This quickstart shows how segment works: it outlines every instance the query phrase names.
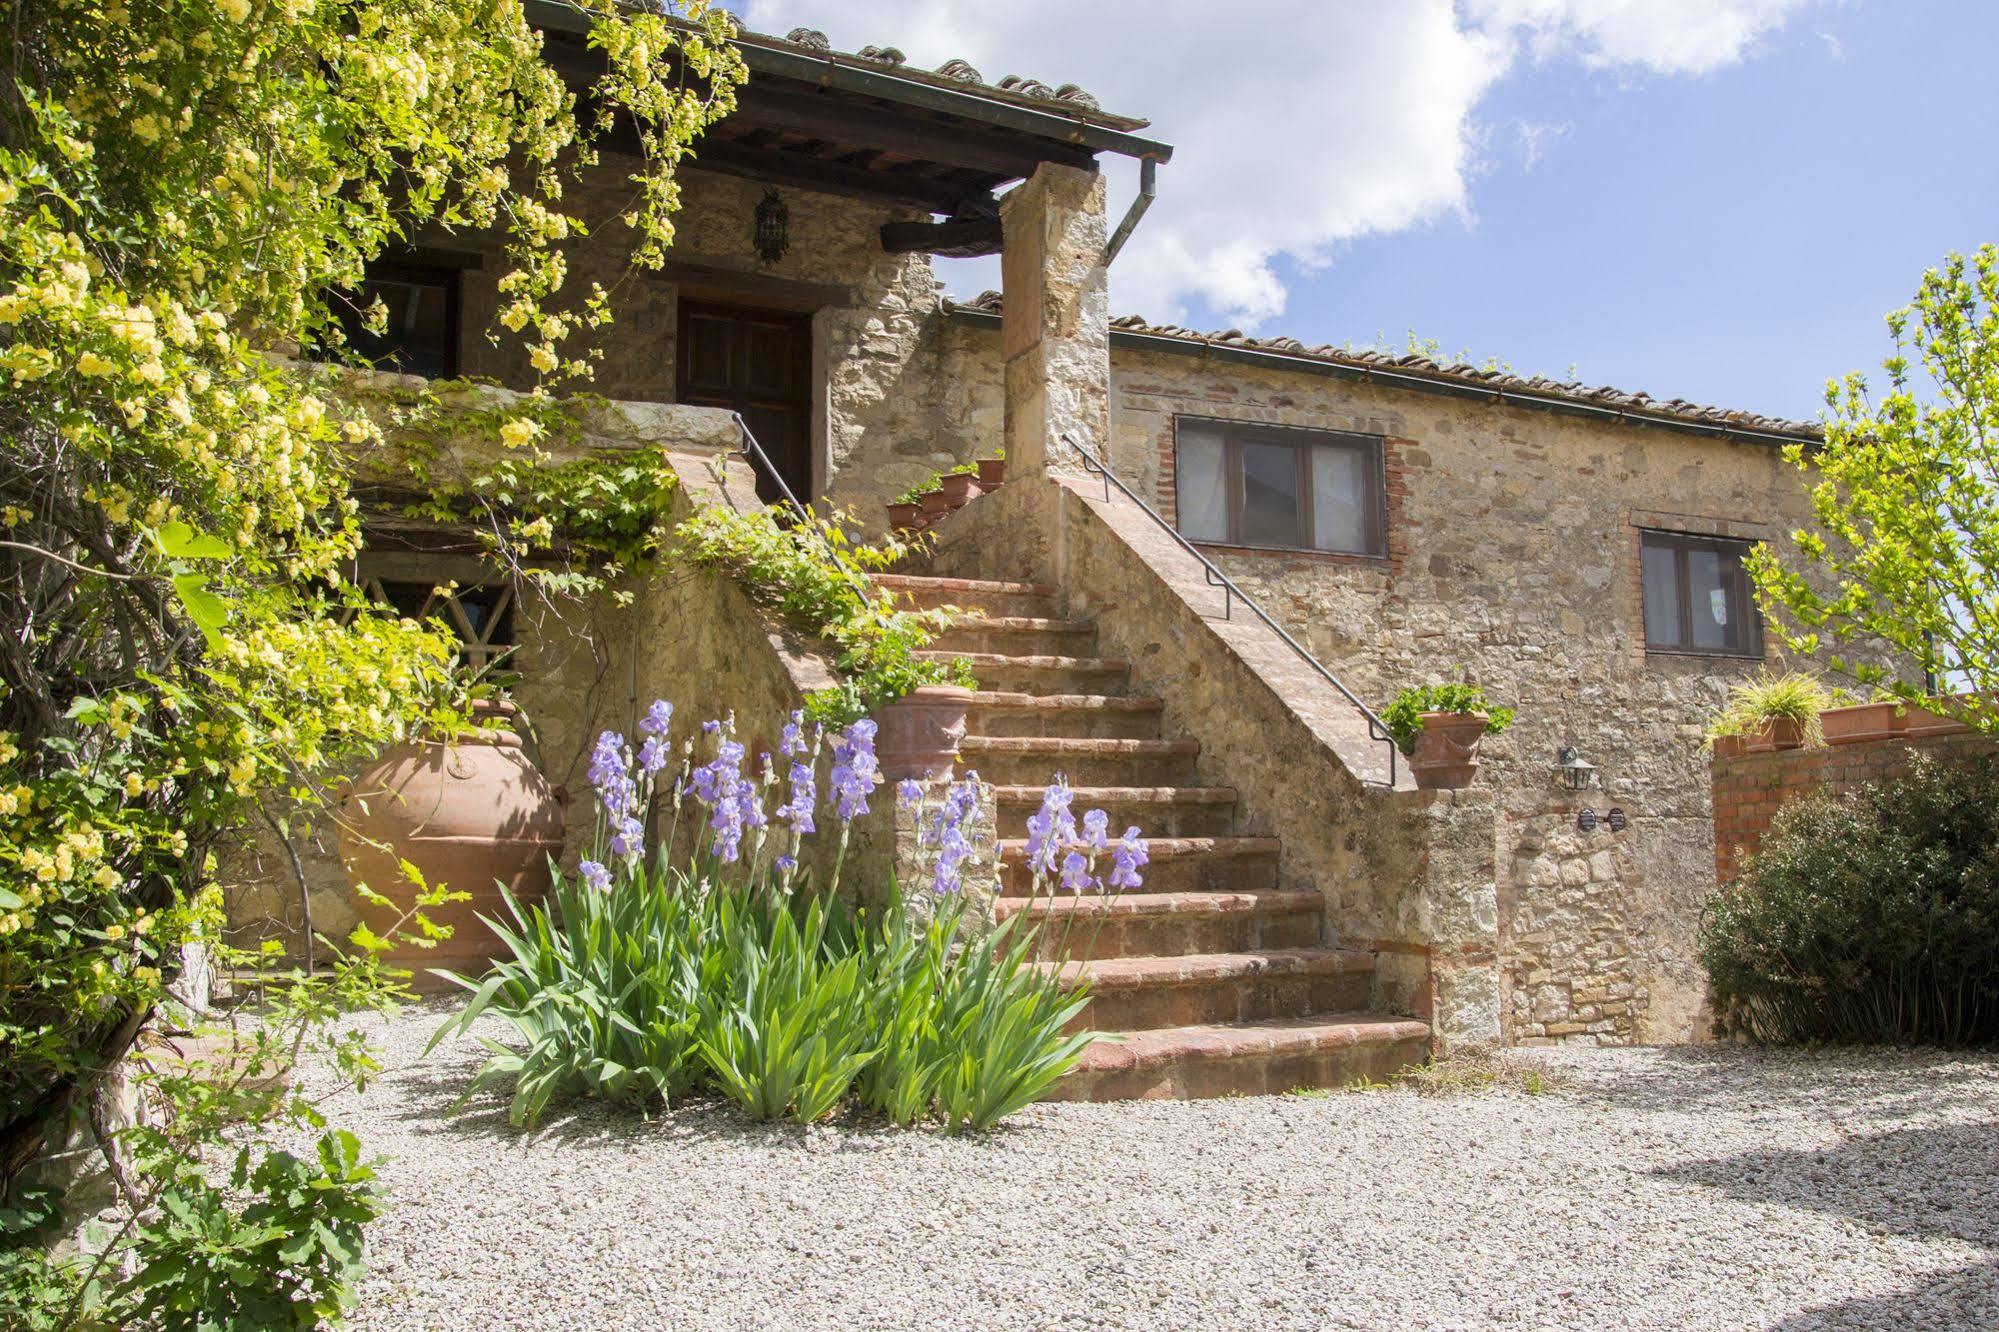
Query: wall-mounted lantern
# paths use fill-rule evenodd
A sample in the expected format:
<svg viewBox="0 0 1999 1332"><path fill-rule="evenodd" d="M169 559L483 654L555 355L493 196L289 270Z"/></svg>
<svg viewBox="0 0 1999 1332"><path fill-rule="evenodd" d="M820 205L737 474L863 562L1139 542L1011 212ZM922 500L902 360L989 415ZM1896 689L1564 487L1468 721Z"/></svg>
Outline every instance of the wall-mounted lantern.
<svg viewBox="0 0 1999 1332"><path fill-rule="evenodd" d="M1600 773L1596 766L1582 759L1578 749L1573 746L1563 746L1558 751L1556 764L1553 770L1557 781L1566 789L1572 792L1581 792L1600 785Z"/></svg>
<svg viewBox="0 0 1999 1332"><path fill-rule="evenodd" d="M754 212L753 246L760 259L767 264L775 264L787 254L790 246L788 208L776 189L768 189Z"/></svg>

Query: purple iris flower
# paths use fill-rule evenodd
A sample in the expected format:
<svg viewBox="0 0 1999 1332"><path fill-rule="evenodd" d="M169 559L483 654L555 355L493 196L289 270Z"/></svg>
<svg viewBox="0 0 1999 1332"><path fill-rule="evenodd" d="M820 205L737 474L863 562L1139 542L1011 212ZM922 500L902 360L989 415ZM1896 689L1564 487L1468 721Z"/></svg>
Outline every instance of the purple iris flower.
<svg viewBox="0 0 1999 1332"><path fill-rule="evenodd" d="M787 803L778 809L778 816L788 822L800 837L815 831L816 777L813 767L806 762L794 761L789 771L790 797Z"/></svg>
<svg viewBox="0 0 1999 1332"><path fill-rule="evenodd" d="M783 756L790 757L804 752L807 747L803 737L803 711L794 710L782 730L779 751Z"/></svg>
<svg viewBox="0 0 1999 1332"><path fill-rule="evenodd" d="M913 778L907 778L899 782L897 788L897 807L907 810L918 807L924 798L924 788L922 783Z"/></svg>
<svg viewBox="0 0 1999 1332"><path fill-rule="evenodd" d="M658 735L654 735L647 738L641 746L637 758L639 769L648 777L655 776L665 768L671 757L671 745Z"/></svg>
<svg viewBox="0 0 1999 1332"><path fill-rule="evenodd" d="M1107 846L1108 824L1108 815L1103 809L1095 809L1086 813L1082 820L1083 840L1093 854L1104 850Z"/></svg>
<svg viewBox="0 0 1999 1332"><path fill-rule="evenodd" d="M1071 892L1079 893L1091 885L1089 863L1080 851L1070 850L1063 859L1061 867L1061 886Z"/></svg>
<svg viewBox="0 0 1999 1332"><path fill-rule="evenodd" d="M658 699L651 704L639 724L640 731L648 736L657 737L665 737L669 732L674 708L668 700Z"/></svg>
<svg viewBox="0 0 1999 1332"><path fill-rule="evenodd" d="M872 720L864 719L852 723L834 742L834 764L828 781L834 798L836 815L844 824L869 811L868 793L883 781L874 752L874 739L878 728Z"/></svg>
<svg viewBox="0 0 1999 1332"><path fill-rule="evenodd" d="M1108 884L1113 888L1121 890L1134 889L1142 887L1142 877L1137 871L1149 862L1148 850L1137 826L1130 826L1113 850L1113 864Z"/></svg>
<svg viewBox="0 0 1999 1332"><path fill-rule="evenodd" d="M589 860L582 860L578 866L579 874L587 887L598 892L608 891L611 880L611 873L603 864Z"/></svg>
<svg viewBox="0 0 1999 1332"><path fill-rule="evenodd" d="M1062 853L1076 838L1076 823L1069 807L1074 797L1065 780L1059 777L1046 788L1041 809L1028 820L1027 856L1031 872L1037 879L1054 872Z"/></svg>

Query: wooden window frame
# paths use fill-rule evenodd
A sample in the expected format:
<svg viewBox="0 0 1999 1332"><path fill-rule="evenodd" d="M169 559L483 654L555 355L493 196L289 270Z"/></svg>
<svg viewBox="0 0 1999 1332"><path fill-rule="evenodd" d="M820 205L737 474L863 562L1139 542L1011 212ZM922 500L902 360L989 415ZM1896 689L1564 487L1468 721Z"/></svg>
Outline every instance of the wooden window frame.
<svg viewBox="0 0 1999 1332"><path fill-rule="evenodd" d="M1645 527L1639 531L1638 593L1640 618L1647 655L1723 658L1738 660L1763 660L1766 656L1763 621L1746 570L1742 568L1743 559L1756 544L1756 540L1669 529ZM1702 647L1692 644L1693 605L1688 555L1696 548L1729 552L1735 556L1741 586L1742 636L1750 645L1744 648ZM1667 549L1673 552L1678 595L1676 607L1681 641L1677 643L1655 641L1646 611L1644 553L1647 547Z"/></svg>
<svg viewBox="0 0 1999 1332"><path fill-rule="evenodd" d="M1214 429L1222 435L1227 539L1187 538L1195 543L1249 549L1370 558L1387 557L1385 440L1380 436L1311 427L1280 426L1190 415L1175 415L1175 514L1186 511L1179 494L1179 433L1183 423ZM1294 491L1302 546L1248 540L1243 531L1245 492L1242 447L1250 443L1290 447L1294 456ZM1361 550L1328 548L1315 545L1312 463L1316 451L1333 448L1362 452L1367 464L1363 469L1365 545Z"/></svg>
<svg viewBox="0 0 1999 1332"><path fill-rule="evenodd" d="M463 293L462 266L448 263L431 262L426 258L380 260L369 265L364 275L364 281L380 281L441 288L445 292L447 330L445 336L447 364L436 378L449 380L458 376L463 367ZM390 365L378 367L392 373L421 373Z"/></svg>

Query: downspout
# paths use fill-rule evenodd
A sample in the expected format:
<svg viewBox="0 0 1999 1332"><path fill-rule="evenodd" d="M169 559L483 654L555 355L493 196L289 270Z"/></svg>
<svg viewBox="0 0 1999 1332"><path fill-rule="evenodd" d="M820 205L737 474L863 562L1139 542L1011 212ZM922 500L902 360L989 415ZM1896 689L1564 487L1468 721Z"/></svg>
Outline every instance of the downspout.
<svg viewBox="0 0 1999 1332"><path fill-rule="evenodd" d="M1159 158L1149 154L1140 158L1140 179L1138 193L1109 239L1102 257L1102 266L1108 268L1125 244L1156 197L1156 169Z"/></svg>

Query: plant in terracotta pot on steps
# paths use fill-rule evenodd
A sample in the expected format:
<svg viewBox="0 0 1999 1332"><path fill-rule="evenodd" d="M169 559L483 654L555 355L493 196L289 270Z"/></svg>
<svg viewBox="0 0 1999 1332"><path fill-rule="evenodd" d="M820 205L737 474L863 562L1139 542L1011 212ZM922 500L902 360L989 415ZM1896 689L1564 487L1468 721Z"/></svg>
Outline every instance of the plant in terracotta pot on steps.
<svg viewBox="0 0 1999 1332"><path fill-rule="evenodd" d="M1398 747L1408 758L1417 786L1422 789L1460 789L1471 784L1478 768L1480 744L1485 735L1502 733L1513 724L1514 709L1489 703L1481 686L1467 681L1404 688L1383 712L1382 719Z"/></svg>
<svg viewBox="0 0 1999 1332"><path fill-rule="evenodd" d="M1821 746L1826 742L1820 714L1841 700L1841 695L1829 688L1815 675L1797 670L1776 674L1766 669L1731 688L1726 704L1708 725L1706 742L1717 757Z"/></svg>
<svg viewBox="0 0 1999 1332"><path fill-rule="evenodd" d="M1004 483L1006 475L1005 449L1001 447L992 457L979 459L976 464L978 480L982 488L989 491L996 489Z"/></svg>
<svg viewBox="0 0 1999 1332"><path fill-rule="evenodd" d="M438 989L429 970L438 966L477 974L506 949L478 917L498 915L504 889L522 900L538 900L550 884L550 863L563 849L566 798L526 755L518 729L518 710L508 701L487 698L472 703L472 725L415 738L386 752L348 783L341 801L337 841L362 925L380 938L396 930L396 940L383 956L391 964L412 970L414 989ZM405 922L416 907L433 928L413 928Z"/></svg>

